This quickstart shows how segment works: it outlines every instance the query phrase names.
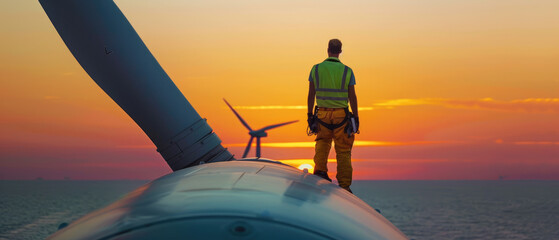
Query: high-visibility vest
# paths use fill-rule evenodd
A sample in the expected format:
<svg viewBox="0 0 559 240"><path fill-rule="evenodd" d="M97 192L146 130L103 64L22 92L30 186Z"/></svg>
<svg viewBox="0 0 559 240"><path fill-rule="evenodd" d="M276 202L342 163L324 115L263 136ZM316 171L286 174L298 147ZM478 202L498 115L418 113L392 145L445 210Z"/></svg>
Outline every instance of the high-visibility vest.
<svg viewBox="0 0 559 240"><path fill-rule="evenodd" d="M353 73L351 69L340 62L338 58L330 57L321 63L314 66L311 71L312 78L316 92L317 107L334 108L348 108L348 88L351 77Z"/></svg>

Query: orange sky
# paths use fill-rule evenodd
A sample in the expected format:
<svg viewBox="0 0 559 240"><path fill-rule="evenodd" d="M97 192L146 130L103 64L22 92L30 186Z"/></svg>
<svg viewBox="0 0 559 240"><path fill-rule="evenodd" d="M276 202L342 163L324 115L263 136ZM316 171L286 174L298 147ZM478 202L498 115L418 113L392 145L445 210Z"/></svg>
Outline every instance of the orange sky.
<svg viewBox="0 0 559 240"><path fill-rule="evenodd" d="M312 138L305 135L307 79L311 66L325 59L327 39L337 37L344 43L341 60L355 71L360 108L361 132L353 149L355 179L498 179L559 179L559 32L559 1L278 1L149 1L117 0L117 4L174 82L235 155L240 156L248 139L246 131L222 101L225 97L254 128L291 120L301 120L295 124L272 130L264 141L263 157L299 164L312 161ZM5 1L0 4L0 43L4 47L0 56L0 179L32 179L39 177L50 179L153 179L170 171L149 140L140 129L85 73L63 43L37 1ZM335 175L335 162L331 162L329 171Z"/></svg>

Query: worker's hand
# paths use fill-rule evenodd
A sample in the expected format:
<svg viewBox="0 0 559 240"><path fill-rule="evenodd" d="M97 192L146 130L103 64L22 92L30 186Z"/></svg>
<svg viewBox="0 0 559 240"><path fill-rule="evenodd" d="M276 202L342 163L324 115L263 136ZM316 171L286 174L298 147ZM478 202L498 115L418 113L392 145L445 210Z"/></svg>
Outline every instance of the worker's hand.
<svg viewBox="0 0 559 240"><path fill-rule="evenodd" d="M311 127L313 125L314 121L314 115L311 113L307 113L308 119L307 118L308 126Z"/></svg>
<svg viewBox="0 0 559 240"><path fill-rule="evenodd" d="M355 124L356 126L355 133L359 133L359 117L354 117L355 119Z"/></svg>
<svg viewBox="0 0 559 240"><path fill-rule="evenodd" d="M310 135L317 134L318 130L318 128L315 116L311 113L308 113L307 116L308 116L307 123L308 121L307 135L312 136Z"/></svg>

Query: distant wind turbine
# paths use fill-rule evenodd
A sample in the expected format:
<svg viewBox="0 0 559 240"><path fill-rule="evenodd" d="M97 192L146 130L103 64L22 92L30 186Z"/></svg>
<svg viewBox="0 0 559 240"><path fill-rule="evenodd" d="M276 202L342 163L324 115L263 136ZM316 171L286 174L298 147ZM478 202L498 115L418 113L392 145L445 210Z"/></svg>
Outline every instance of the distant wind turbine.
<svg viewBox="0 0 559 240"><path fill-rule="evenodd" d="M253 130L236 111L225 99L223 99L225 102L241 122L249 131L249 135L251 136L243 154L242 158L246 158L250 150L253 139L256 138L256 157L259 158L261 157L261 142L260 138L262 137L266 137L267 135L266 131L275 128L293 123L298 122L298 120L291 121L272 125L267 126L257 130Z"/></svg>

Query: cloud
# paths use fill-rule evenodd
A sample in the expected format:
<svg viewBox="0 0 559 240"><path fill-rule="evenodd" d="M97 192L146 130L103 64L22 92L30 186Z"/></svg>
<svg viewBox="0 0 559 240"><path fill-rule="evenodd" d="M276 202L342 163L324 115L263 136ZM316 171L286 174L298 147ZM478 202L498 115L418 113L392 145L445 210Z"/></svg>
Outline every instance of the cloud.
<svg viewBox="0 0 559 240"><path fill-rule="evenodd" d="M277 109L286 110L293 110L306 109L307 107L308 106L300 105L283 106L279 105L270 105L266 106L234 106L235 109L257 110L279 110Z"/></svg>
<svg viewBox="0 0 559 240"><path fill-rule="evenodd" d="M307 106L301 105L281 106L283 105L265 105L261 106L234 106L235 109L256 110L303 110L307 109ZM373 110L373 107L359 107L359 111Z"/></svg>
<svg viewBox="0 0 559 240"><path fill-rule="evenodd" d="M355 140L354 143L354 147L357 146L361 147L366 146L398 146L417 145L434 144L449 143L453 143L449 141L420 141L400 142L378 141L363 141ZM315 148L315 142L313 141L311 142L285 142L265 143L261 143L261 147L278 148ZM245 147L247 143L236 143L234 144L225 144L225 147ZM257 146L254 142L251 146Z"/></svg>
<svg viewBox="0 0 559 240"><path fill-rule="evenodd" d="M522 145L559 145L559 141L505 141L502 139L496 139L494 142L494 143L499 144L503 144Z"/></svg>
<svg viewBox="0 0 559 240"><path fill-rule="evenodd" d="M380 159L358 158L354 158L350 161L355 162L380 163L396 164L409 163L429 163L444 162L448 162L451 160L445 159L404 159L406 160L398 159ZM274 159L275 161L279 161L286 164L291 165L296 165L307 164L311 163L314 164L314 160L311 158L300 158L296 159ZM328 158L327 163L335 163L338 161L334 158Z"/></svg>
<svg viewBox="0 0 559 240"><path fill-rule="evenodd" d="M559 98L533 98L516 100L506 101L500 101L489 98L474 100L465 100L443 99L434 99L430 100L435 104L443 105L448 107L459 108L482 109L491 110L510 111L533 112L552 112L559 113Z"/></svg>
<svg viewBox="0 0 559 240"><path fill-rule="evenodd" d="M439 144L462 143L458 141L410 141L406 142L384 141L367 141L355 140L354 143L354 147L361 147L384 146L401 146L420 145ZM308 142L277 142L267 143L265 142L261 143L261 147L270 148L315 148L315 141L310 141ZM123 149L155 149L155 146L151 144L147 144L143 145L118 145L114 148ZM232 143L230 144L222 144L226 147L246 147L246 143ZM252 142L252 147L256 147L256 143Z"/></svg>
<svg viewBox="0 0 559 240"><path fill-rule="evenodd" d="M371 106L359 107L359 111L366 111L378 109L393 109L398 107L413 106L423 106L428 105L441 106L449 108L480 109L485 110L511 111L532 112L548 112L559 113L559 98L533 98L505 101L495 100L491 98L476 99L472 100L467 100L440 98L421 98L417 99L397 99L378 101ZM306 109L308 106L300 105L293 105L289 106L281 105L263 105L261 106L235 106L236 109L257 110L299 110Z"/></svg>
<svg viewBox="0 0 559 240"><path fill-rule="evenodd" d="M116 148L125 149L155 149L156 147L155 145L151 144L146 144L144 145L119 145L115 146Z"/></svg>
<svg viewBox="0 0 559 240"><path fill-rule="evenodd" d="M559 145L559 140L558 142L548 141L517 141L519 142L515 142L512 144L519 145Z"/></svg>

